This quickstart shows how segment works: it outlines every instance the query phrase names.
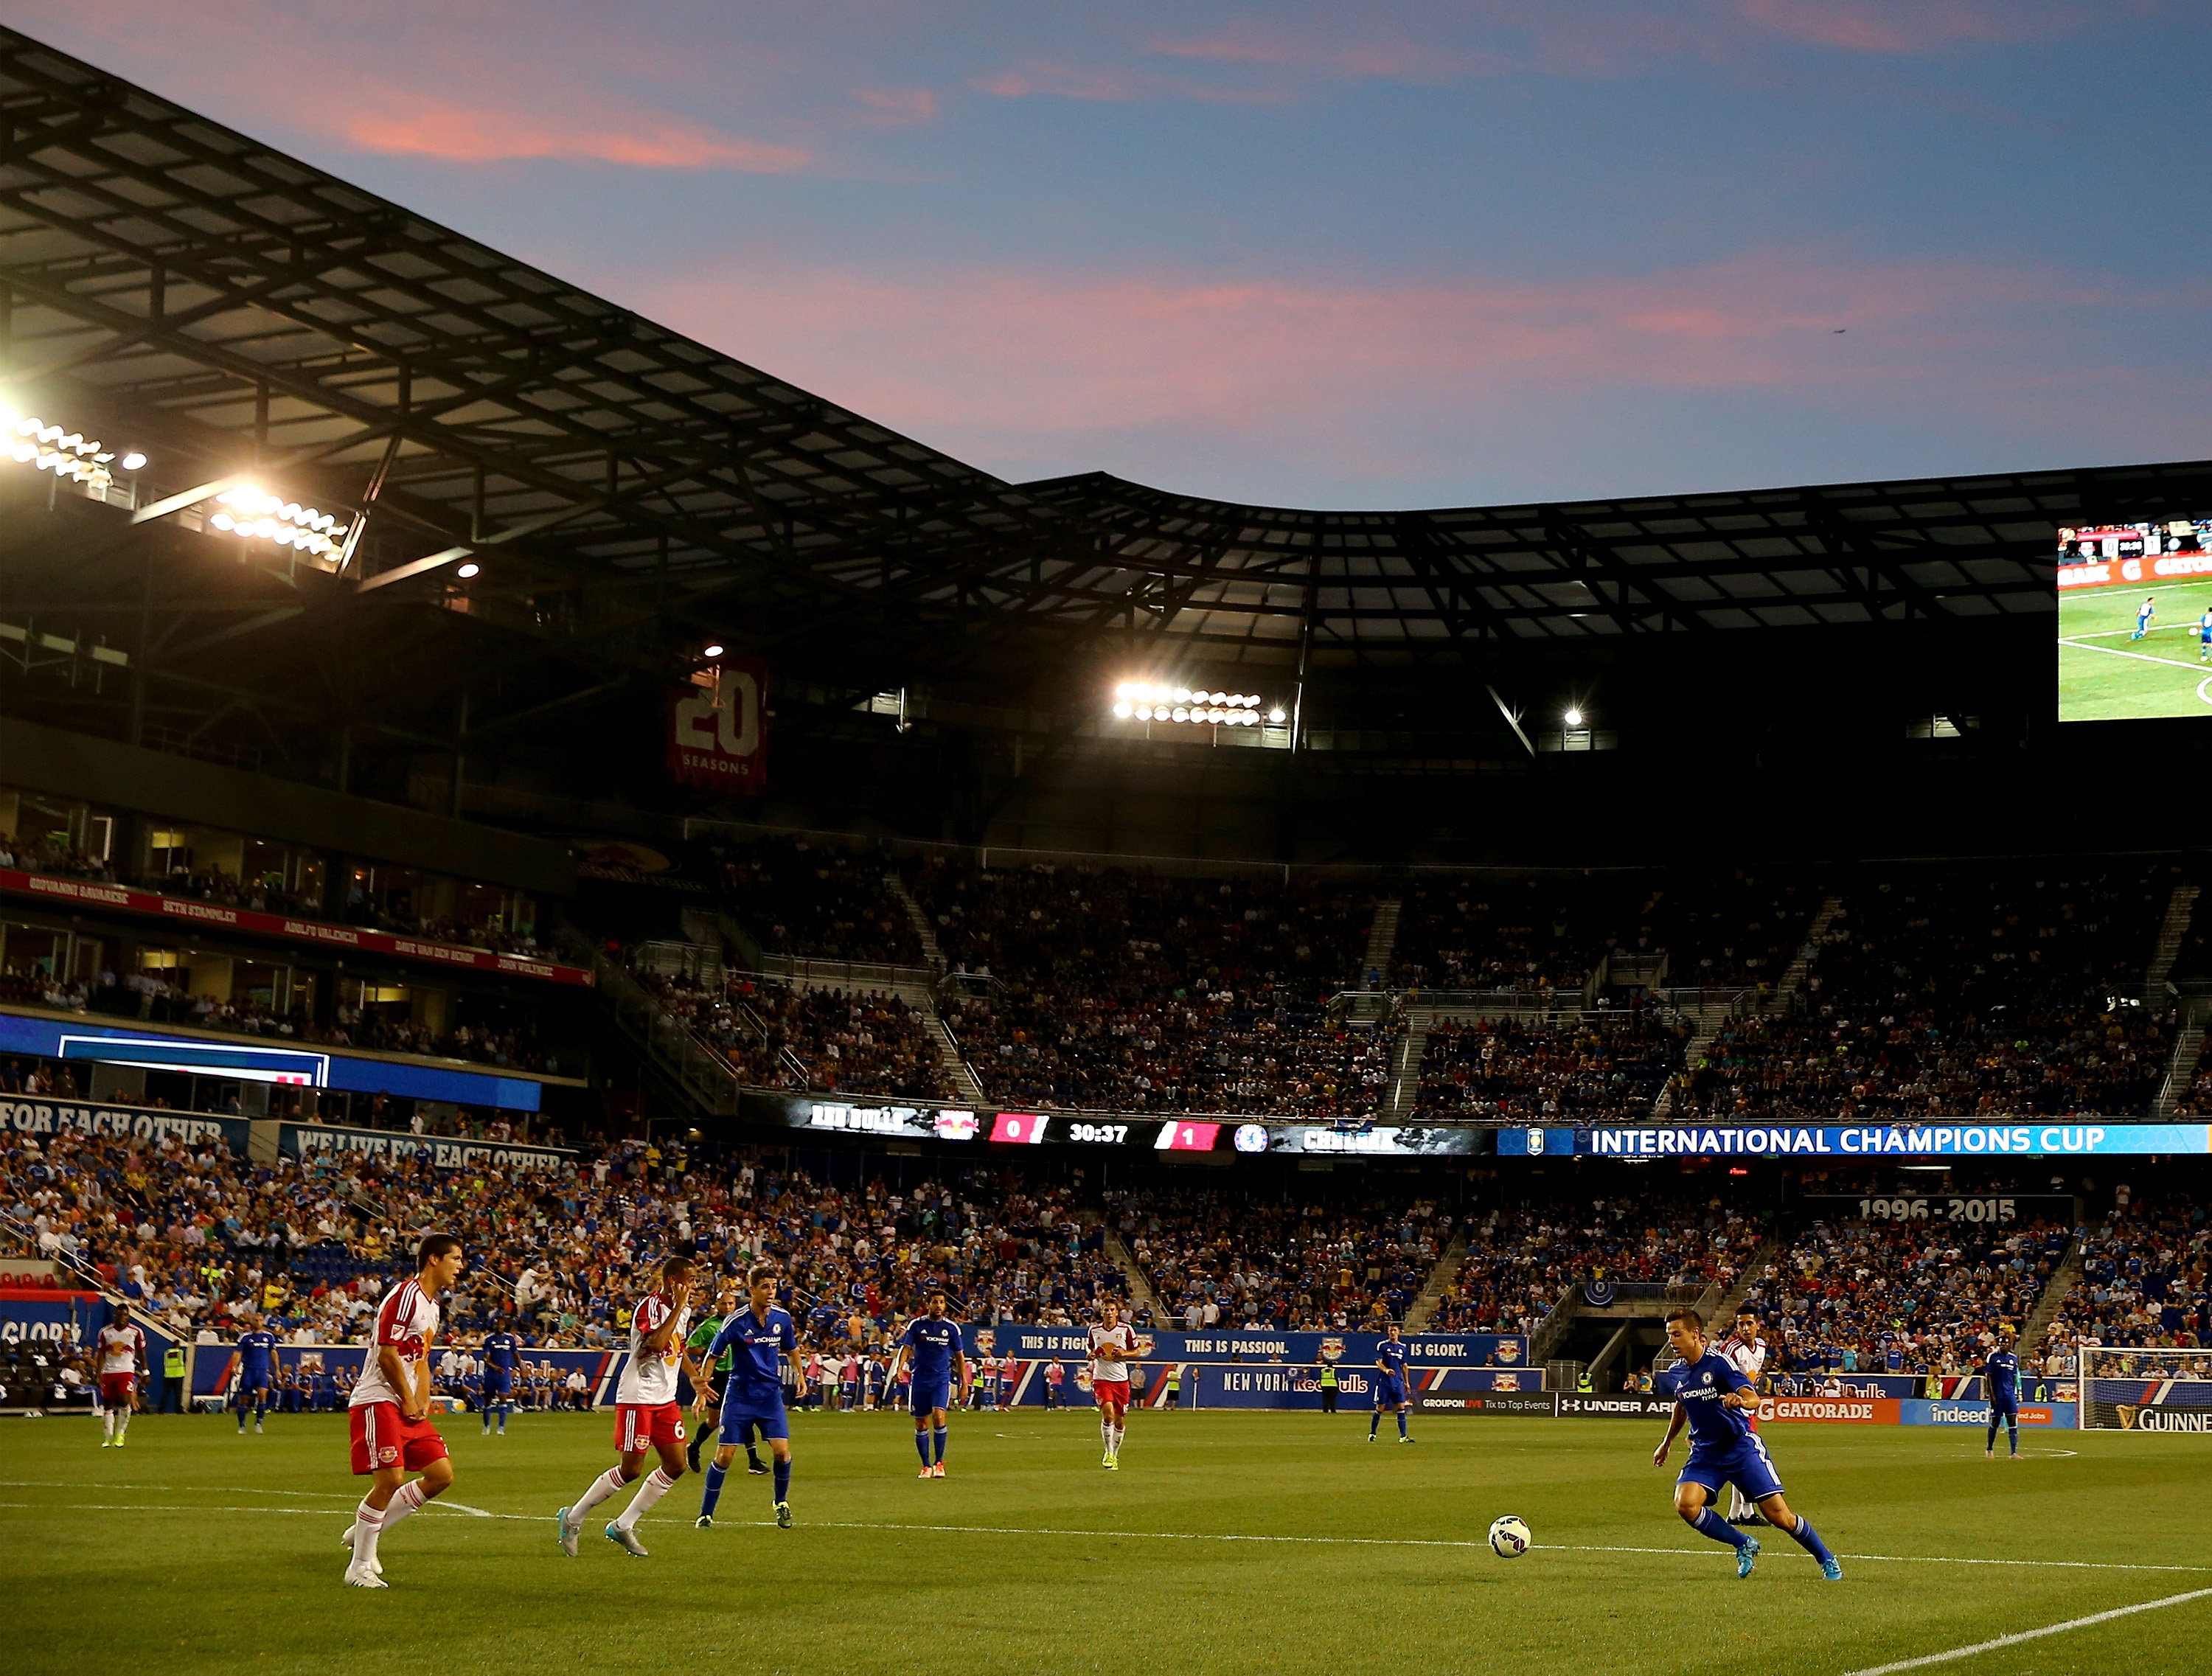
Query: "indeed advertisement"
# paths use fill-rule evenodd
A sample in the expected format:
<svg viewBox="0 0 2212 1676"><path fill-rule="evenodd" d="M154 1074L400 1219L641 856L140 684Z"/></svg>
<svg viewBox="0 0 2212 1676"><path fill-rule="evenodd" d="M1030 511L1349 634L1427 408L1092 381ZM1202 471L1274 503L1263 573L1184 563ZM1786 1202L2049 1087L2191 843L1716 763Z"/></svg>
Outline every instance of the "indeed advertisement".
<svg viewBox="0 0 2212 1676"><path fill-rule="evenodd" d="M2212 1125L2088 1122L1989 1126L1937 1122L1923 1124L1838 1126L1694 1126L1607 1128L1504 1128L1497 1133L1497 1152L1507 1157L1948 1157L1973 1156L2106 1156L2212 1152Z"/></svg>

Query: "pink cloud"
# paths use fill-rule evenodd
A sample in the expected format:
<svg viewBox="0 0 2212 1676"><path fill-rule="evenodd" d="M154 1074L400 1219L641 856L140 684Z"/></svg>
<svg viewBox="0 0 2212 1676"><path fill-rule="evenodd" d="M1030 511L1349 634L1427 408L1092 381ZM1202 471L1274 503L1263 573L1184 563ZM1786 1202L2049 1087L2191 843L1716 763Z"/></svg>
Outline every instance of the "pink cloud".
<svg viewBox="0 0 2212 1676"><path fill-rule="evenodd" d="M537 159L588 161L649 168L727 169L761 173L787 173L805 167L811 155L804 149L757 142L697 124L658 119L636 112L552 117L473 103L466 107L424 97L368 99L340 119L339 132L356 149L376 153L428 156L460 163Z"/></svg>
<svg viewBox="0 0 2212 1676"><path fill-rule="evenodd" d="M1982 0L1736 0L1743 17L1759 27L1797 42L1877 55L1915 54L1962 42L1989 41L2051 33L2079 21L2078 9L2060 0L2007 0L2002 6Z"/></svg>
<svg viewBox="0 0 2212 1676"><path fill-rule="evenodd" d="M1443 79L1464 70L1468 61L1432 44L1400 39L1332 41L1301 33L1273 32L1243 24L1202 39L1156 37L1146 43L1144 51L1153 55L1185 59L1314 70L1351 78L1425 81Z"/></svg>
<svg viewBox="0 0 2212 1676"><path fill-rule="evenodd" d="M1049 96L1094 101L1128 101L1142 97L1145 91L1136 79L1126 74L1109 70L1087 70L1048 64L1033 64L977 78L974 84L981 91L1009 99Z"/></svg>
<svg viewBox="0 0 2212 1676"><path fill-rule="evenodd" d="M2053 317L2122 317L2147 299L2089 296L2047 276L1936 263L1868 264L1810 252L1771 252L1654 275L1551 282L1488 281L1406 285L986 269L888 278L750 258L664 280L634 301L647 313L837 402L1012 477L1088 467L1139 457L1215 459L1242 446L1288 471L1322 458L1339 477L1363 454L1386 477L1477 433L1510 435L1517 416L1615 413L1624 402L1700 398L1985 414L2045 400L2070 376L2045 353Z"/></svg>
<svg viewBox="0 0 2212 1676"><path fill-rule="evenodd" d="M874 120L887 125L928 121L936 115L935 93L927 88L883 88L856 89L854 97L878 113Z"/></svg>

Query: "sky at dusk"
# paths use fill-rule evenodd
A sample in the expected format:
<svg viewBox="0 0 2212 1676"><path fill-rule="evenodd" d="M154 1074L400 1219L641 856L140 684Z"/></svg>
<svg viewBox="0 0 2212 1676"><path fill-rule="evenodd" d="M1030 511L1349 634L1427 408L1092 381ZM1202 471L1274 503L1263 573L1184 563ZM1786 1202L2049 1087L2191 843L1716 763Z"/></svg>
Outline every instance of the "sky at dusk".
<svg viewBox="0 0 2212 1676"><path fill-rule="evenodd" d="M68 11L0 0L5 22L920 440L1014 481L1097 469L1192 494L1310 507L1474 504L2212 456L2212 4L2197 0L1469 0L1465 3L983 3L306 0L111 0Z"/></svg>

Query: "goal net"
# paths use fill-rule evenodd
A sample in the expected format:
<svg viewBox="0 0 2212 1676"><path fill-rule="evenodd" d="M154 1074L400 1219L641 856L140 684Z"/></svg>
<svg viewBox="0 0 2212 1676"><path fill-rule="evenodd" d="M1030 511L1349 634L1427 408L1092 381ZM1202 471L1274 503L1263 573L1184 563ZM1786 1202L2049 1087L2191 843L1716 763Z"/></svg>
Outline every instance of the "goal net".
<svg viewBox="0 0 2212 1676"><path fill-rule="evenodd" d="M2092 1344L2079 1347L2077 1423L2083 1428L2155 1431L2212 1432L2212 1349L2104 1346Z"/></svg>

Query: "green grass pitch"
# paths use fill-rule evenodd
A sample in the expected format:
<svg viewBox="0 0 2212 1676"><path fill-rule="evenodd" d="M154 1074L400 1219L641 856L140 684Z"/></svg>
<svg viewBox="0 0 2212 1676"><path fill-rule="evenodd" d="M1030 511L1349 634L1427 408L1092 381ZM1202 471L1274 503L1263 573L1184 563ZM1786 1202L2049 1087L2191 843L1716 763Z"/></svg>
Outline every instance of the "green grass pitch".
<svg viewBox="0 0 2212 1676"><path fill-rule="evenodd" d="M908 1424L896 1415L806 1416L795 1421L794 1529L770 1526L765 1480L732 1475L715 1530L694 1531L699 1481L687 1476L640 1527L652 1558L627 1558L589 1525L579 1560L560 1557L551 1515L611 1460L607 1417L524 1417L489 1441L468 1416L443 1423L459 1474L448 1498L403 1525L383 1545L387 1592L345 1589L338 1539L356 1497L342 1417L290 1417L241 1439L226 1418L141 1417L118 1452L82 1418L6 1423L0 1437L0 1550L13 1603L0 1667L334 1672L383 1667L442 1671L943 1672L1207 1672L1634 1671L1640 1676L1775 1667L1802 1676L1858 1672L2202 1588L2208 1596L1938 1666L1948 1671L2147 1675L2212 1670L2212 1436L2025 1433L2021 1463L1984 1460L1979 1430L1791 1425L1766 1432L1790 1495L1845 1559L1845 1580L1830 1585L1796 1545L1771 1530L1755 1576L1739 1582L1728 1552L1689 1533L1670 1511L1672 1471L1651 1466L1656 1423L1420 1417L1414 1445L1366 1444L1365 1418L1223 1413L1135 1416L1119 1473L1103 1473L1088 1414L958 1417L944 1482L917 1482ZM1530 1521L1539 1549L1501 1561L1483 1543L1490 1520L1509 1511Z"/></svg>
<svg viewBox="0 0 2212 1676"><path fill-rule="evenodd" d="M2212 716L2212 662L2200 662L2197 622L2212 599L2212 578L2181 582L2162 580L2138 588L2099 588L2061 594L2059 604L2058 678L2060 720L2071 721L2177 716ZM2156 617L2144 641L2132 641L2136 610L2146 595L2155 598Z"/></svg>

